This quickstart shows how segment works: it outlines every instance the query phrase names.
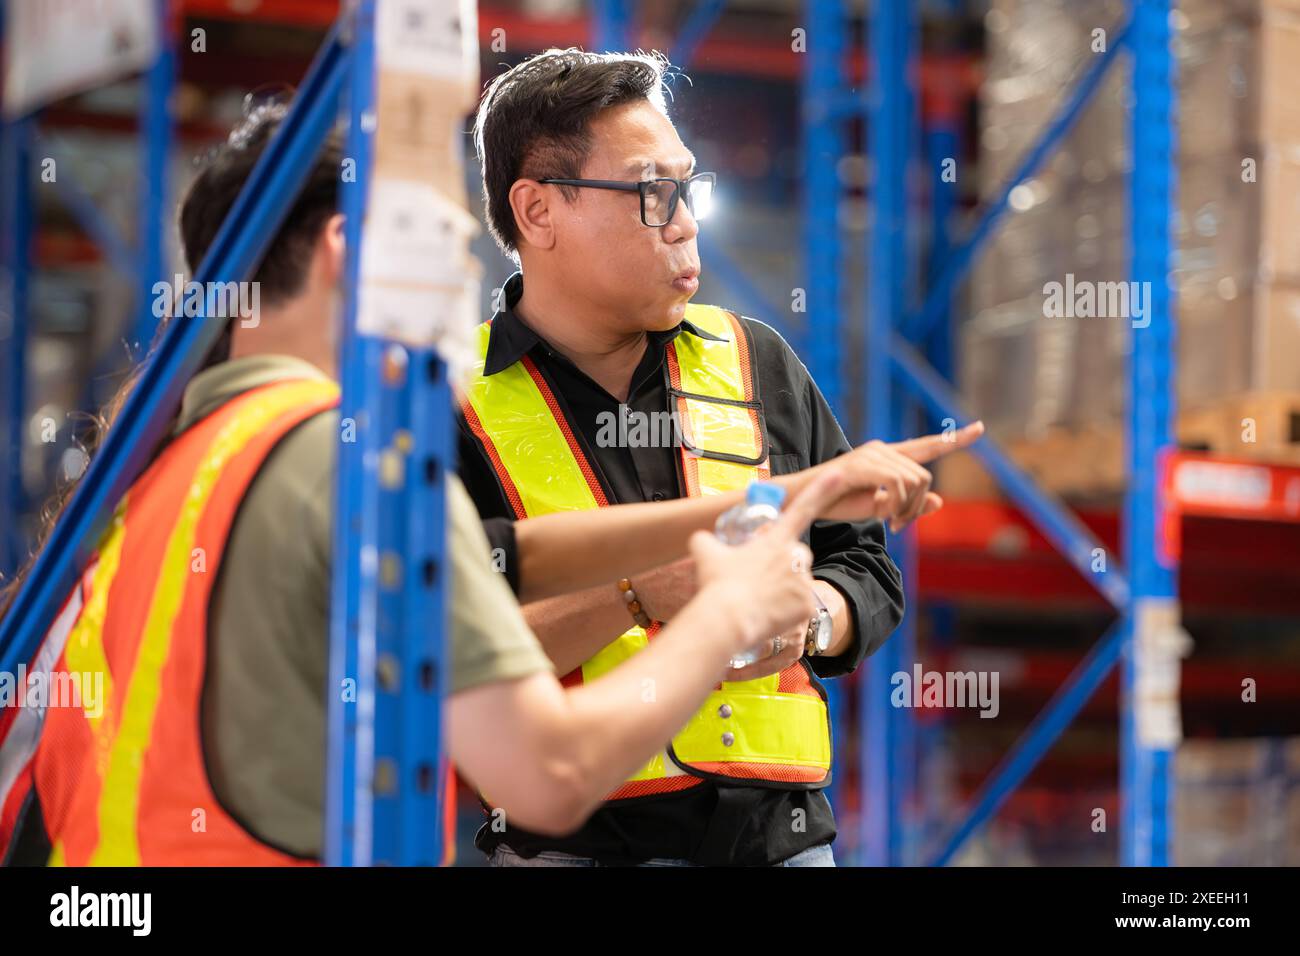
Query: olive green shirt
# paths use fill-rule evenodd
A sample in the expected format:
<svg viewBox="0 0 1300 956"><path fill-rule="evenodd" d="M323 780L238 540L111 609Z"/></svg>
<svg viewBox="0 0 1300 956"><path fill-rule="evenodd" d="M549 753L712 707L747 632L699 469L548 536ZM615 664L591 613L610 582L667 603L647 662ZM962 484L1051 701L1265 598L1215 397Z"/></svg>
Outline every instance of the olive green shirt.
<svg viewBox="0 0 1300 956"><path fill-rule="evenodd" d="M213 790L225 810L260 840L298 856L317 857L321 854L325 773L330 588L335 450L341 434L338 413L333 411L314 416L287 435L271 453L246 494L230 534L209 610L207 663L201 720L204 752ZM448 486L448 548L452 570L449 639L452 693L553 668L526 624L504 576L491 568L487 541L476 511L459 480L452 476ZM284 378L324 377L314 366L291 357L259 355L224 362L198 374L187 387L176 429L178 433L244 391Z"/></svg>

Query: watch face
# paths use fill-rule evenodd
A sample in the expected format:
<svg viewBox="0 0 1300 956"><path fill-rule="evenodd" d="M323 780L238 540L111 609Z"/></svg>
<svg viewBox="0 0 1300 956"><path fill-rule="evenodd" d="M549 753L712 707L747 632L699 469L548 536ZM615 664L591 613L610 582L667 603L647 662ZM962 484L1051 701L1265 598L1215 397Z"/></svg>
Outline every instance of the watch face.
<svg viewBox="0 0 1300 956"><path fill-rule="evenodd" d="M832 630L832 621L830 615L824 610L819 610L815 629L814 642L819 653L826 651L831 642Z"/></svg>

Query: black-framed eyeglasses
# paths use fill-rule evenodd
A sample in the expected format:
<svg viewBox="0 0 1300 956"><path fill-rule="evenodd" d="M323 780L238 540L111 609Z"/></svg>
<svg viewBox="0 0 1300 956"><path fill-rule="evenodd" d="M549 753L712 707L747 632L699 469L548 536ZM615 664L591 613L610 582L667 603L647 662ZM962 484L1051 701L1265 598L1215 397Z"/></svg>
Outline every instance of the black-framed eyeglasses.
<svg viewBox="0 0 1300 956"><path fill-rule="evenodd" d="M538 181L547 184L639 192L641 204L641 221L648 227L662 227L670 222L675 214L679 199L684 196L687 208L698 222L707 217L711 209L716 175L710 172L702 172L683 180L664 177L638 182L613 181L608 180L547 178Z"/></svg>

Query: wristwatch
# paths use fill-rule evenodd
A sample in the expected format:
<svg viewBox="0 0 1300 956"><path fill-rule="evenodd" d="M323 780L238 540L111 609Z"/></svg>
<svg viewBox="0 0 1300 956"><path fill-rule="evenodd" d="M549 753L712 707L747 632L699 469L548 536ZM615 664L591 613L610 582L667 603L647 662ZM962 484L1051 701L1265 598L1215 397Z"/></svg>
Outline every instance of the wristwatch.
<svg viewBox="0 0 1300 956"><path fill-rule="evenodd" d="M829 611L819 595L815 595L818 606L816 614L810 619L805 637L805 656L810 657L818 656L825 653L830 645L832 637L833 621Z"/></svg>

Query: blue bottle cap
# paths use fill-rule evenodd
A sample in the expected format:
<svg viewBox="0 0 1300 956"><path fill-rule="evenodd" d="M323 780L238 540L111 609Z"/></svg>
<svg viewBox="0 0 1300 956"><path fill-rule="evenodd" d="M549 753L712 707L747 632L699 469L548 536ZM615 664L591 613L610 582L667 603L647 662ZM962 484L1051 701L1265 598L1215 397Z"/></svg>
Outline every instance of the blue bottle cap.
<svg viewBox="0 0 1300 956"><path fill-rule="evenodd" d="M746 505L769 505L779 511L783 504L785 497L785 490L783 486L771 482L755 481L748 486L746 494Z"/></svg>

